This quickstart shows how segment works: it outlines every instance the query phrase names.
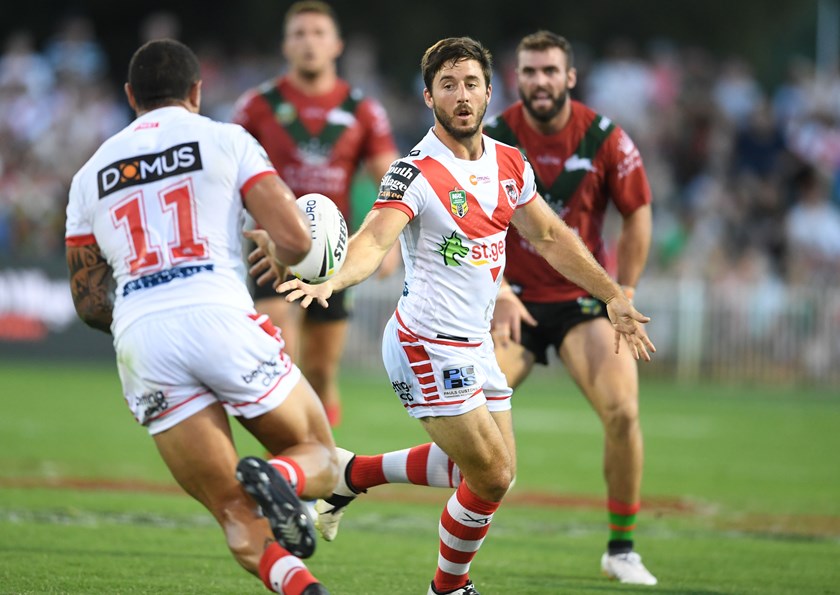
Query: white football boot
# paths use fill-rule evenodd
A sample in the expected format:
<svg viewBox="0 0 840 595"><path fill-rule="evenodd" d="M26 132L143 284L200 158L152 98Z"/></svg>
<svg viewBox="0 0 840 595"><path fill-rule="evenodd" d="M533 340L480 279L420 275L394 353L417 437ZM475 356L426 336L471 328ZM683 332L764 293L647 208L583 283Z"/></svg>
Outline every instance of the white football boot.
<svg viewBox="0 0 840 595"><path fill-rule="evenodd" d="M609 578L625 584L650 585L656 585L658 581L646 568L641 561L641 556L637 553L632 551L625 553L611 555L604 553L601 559L601 568L603 573Z"/></svg>

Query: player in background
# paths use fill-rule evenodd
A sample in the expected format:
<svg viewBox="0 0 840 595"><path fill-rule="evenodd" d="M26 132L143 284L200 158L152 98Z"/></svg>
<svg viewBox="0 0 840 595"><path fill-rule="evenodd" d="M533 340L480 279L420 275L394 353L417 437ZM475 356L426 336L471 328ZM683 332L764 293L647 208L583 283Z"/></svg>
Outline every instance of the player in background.
<svg viewBox="0 0 840 595"><path fill-rule="evenodd" d="M654 585L657 581L634 551L633 533L639 508L643 458L642 434L639 419L637 363L628 351L605 358L614 333L605 305L588 291L555 270L514 227L508 231L506 282L497 299L493 330L498 362L514 390L527 376L535 363L547 364L546 350L553 348L598 415L605 429L604 473L606 481L610 537L601 562L603 573L624 583ZM605 264L606 251L602 237L602 227L609 200L614 203L623 220L618 246L618 282L631 301L647 259L651 236L651 193L639 151L625 132L609 120L568 96L576 81L572 47L566 39L545 30L523 37L517 49L518 88L521 99L484 127L485 134L522 149L535 170L537 187L548 204L579 236L600 263Z"/></svg>
<svg viewBox="0 0 840 595"><path fill-rule="evenodd" d="M372 274L399 237L406 271L404 291L383 335L383 360L396 395L410 416L420 420L433 442L382 455L360 456L338 448L342 471L334 496L317 503L319 529L328 541L334 538L345 507L360 493L381 484L399 482L456 489L441 515L438 566L428 592L464 595L478 593L469 576L470 566L517 471L509 387L493 356L490 322L505 266L505 237L512 222L551 264L604 301L615 327L614 347L605 349L602 357L617 357L609 351L625 350L648 360L654 348L640 323L647 322L569 228L552 212L536 191L533 170L517 149L482 136L482 120L491 96L491 55L479 42L465 37L440 40L426 51L421 61L425 103L434 113L434 126L406 157L393 163L383 181L374 207L350 242L346 261L336 276L317 286L289 280L278 288L305 307L316 301L324 304L334 292L359 283ZM622 336L627 345L619 349Z"/></svg>
<svg viewBox="0 0 840 595"><path fill-rule="evenodd" d="M288 63L288 73L244 94L237 104L234 121L246 128L265 148L272 162L297 196L315 192L327 195L336 203L347 221L351 222L350 190L354 176L363 164L377 185L397 155L388 119L382 106L338 77L336 62L343 49L337 18L329 4L315 0L292 3L285 16L283 53ZM326 309L318 305L306 311L287 303L275 293L270 285L256 286L254 295L257 310L268 315L284 332L287 348L297 359L304 374L320 397L333 428L340 423L341 407L337 377L348 328L349 305L346 294L337 295ZM393 271L400 261L396 250L379 271L383 276Z"/></svg>
<svg viewBox="0 0 840 595"><path fill-rule="evenodd" d="M316 534L299 497L329 496L337 480L337 458L328 422L316 394L284 351L282 336L267 317L256 313L245 283L240 239L245 208L276 243L274 257L289 265L300 261L310 248L309 224L296 205L294 196L277 174L259 144L239 125L218 123L199 115L201 84L198 60L190 49L175 40L154 40L140 47L131 59L125 92L138 119L105 142L73 178L67 210L66 243L72 295L77 312L88 325L113 335L119 373L127 403L138 422L146 427L176 481L211 512L221 526L232 554L245 569L260 576L269 589L287 595L328 593L299 560L313 554ZM269 462L250 456L238 461L226 408L275 456Z"/></svg>

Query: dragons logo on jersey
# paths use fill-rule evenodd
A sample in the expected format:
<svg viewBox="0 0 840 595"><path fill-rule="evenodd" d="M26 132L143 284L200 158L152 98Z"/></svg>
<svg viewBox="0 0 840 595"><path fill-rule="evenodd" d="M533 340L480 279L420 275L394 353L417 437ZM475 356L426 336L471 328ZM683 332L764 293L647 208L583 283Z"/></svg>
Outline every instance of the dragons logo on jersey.
<svg viewBox="0 0 840 595"><path fill-rule="evenodd" d="M463 190L456 189L449 192L449 196L451 212L459 218L463 218L467 213L469 208L467 203L466 192Z"/></svg>
<svg viewBox="0 0 840 595"><path fill-rule="evenodd" d="M517 187L515 180L511 179L501 180L500 183L508 199L508 201L511 207L515 208L520 195L520 193Z"/></svg>
<svg viewBox="0 0 840 595"><path fill-rule="evenodd" d="M464 246L460 237L459 238L454 230L449 237L444 236L442 243L438 245L438 249L436 252L442 255L446 266L461 266L461 263L455 258L458 257L464 258L469 253L469 249Z"/></svg>

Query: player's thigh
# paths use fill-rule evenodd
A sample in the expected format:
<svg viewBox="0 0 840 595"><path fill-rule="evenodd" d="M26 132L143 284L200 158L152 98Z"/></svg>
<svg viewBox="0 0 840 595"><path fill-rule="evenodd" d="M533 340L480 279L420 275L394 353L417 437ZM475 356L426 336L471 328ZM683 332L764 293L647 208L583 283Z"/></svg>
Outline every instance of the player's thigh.
<svg viewBox="0 0 840 595"><path fill-rule="evenodd" d="M607 318L597 318L576 325L568 332L559 351L560 356L568 371L601 417L618 408L637 408L638 394L638 375L637 364L626 345L622 345L618 354L614 353L614 329Z"/></svg>
<svg viewBox="0 0 840 595"><path fill-rule="evenodd" d="M332 434L322 404L305 378L301 376L299 380L279 406L261 415L249 419L245 418L240 419L240 423L259 440L262 445L271 453L281 453L298 445L318 443L331 449L335 447Z"/></svg>
<svg viewBox="0 0 840 595"><path fill-rule="evenodd" d="M503 346L494 337L495 351L495 356L503 374L504 374L510 387L514 389L522 383L529 374L535 363L535 359L534 355L520 344L512 341L508 341L507 345Z"/></svg>
<svg viewBox="0 0 840 595"><path fill-rule="evenodd" d="M214 403L172 427L153 436L157 449L173 476L186 492L201 502L212 511L225 499L238 497L243 494L235 477L235 469L238 458L233 442L228 418L221 403Z"/></svg>
<svg viewBox="0 0 840 595"><path fill-rule="evenodd" d="M466 477L480 475L485 476L496 471L509 474L508 481L512 478L514 462L506 438L493 415L510 418L510 411L501 412L491 415L484 405L466 413L454 416L426 417L421 419L423 427L432 439L460 468Z"/></svg>
<svg viewBox="0 0 840 595"><path fill-rule="evenodd" d="M300 342L301 347L299 364L307 373L311 370L334 371L338 368L345 344L349 325L348 319L329 321L313 321L308 318L302 323Z"/></svg>

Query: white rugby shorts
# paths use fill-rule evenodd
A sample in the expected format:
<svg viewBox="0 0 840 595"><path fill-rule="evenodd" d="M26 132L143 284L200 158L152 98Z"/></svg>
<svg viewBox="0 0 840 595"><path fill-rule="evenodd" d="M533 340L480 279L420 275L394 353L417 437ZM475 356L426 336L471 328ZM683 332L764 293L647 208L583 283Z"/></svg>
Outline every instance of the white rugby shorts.
<svg viewBox="0 0 840 595"><path fill-rule="evenodd" d="M162 314L150 314L134 322L114 340L118 369L126 401L136 420L147 428L151 435L167 430L216 401L221 402L229 413L249 418L261 415L279 406L301 378L301 373L283 350L284 343L280 333L266 316L226 306L201 306L193 308L177 308Z"/></svg>
<svg viewBox="0 0 840 595"><path fill-rule="evenodd" d="M395 312L385 327L382 347L383 361L396 395L409 414L414 418L461 415L485 404L490 412L507 410L511 408L511 391L495 357L492 340L488 334L483 341L465 342L420 336L406 328L399 320L399 315Z"/></svg>

